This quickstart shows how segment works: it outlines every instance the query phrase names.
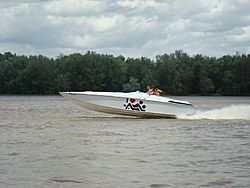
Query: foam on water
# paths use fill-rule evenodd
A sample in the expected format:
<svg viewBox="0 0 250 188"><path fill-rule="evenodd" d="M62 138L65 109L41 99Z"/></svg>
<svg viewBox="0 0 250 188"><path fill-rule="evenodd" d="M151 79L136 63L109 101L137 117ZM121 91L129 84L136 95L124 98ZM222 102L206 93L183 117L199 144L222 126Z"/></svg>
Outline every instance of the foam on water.
<svg viewBox="0 0 250 188"><path fill-rule="evenodd" d="M244 105L234 105L226 107L224 107L220 109L215 109L204 111L201 110L197 110L195 114L191 116L185 116L187 115L182 116L178 116L179 119L213 119L217 120L222 119L237 119L250 120L250 105L246 105L242 104Z"/></svg>

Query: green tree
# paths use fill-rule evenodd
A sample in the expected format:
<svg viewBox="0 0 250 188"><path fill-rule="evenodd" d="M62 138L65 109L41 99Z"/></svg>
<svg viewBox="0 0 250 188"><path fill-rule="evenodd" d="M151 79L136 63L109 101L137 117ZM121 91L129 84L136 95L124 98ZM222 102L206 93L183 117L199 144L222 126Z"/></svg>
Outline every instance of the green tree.
<svg viewBox="0 0 250 188"><path fill-rule="evenodd" d="M129 92L139 90L141 89L140 82L139 84L138 79L133 78L135 77L130 77L129 82L130 83L123 84L123 91L125 92Z"/></svg>
<svg viewBox="0 0 250 188"><path fill-rule="evenodd" d="M194 72L191 61L190 57L185 53L181 50L178 50L173 53L169 55L165 54L161 56L157 56L156 67L156 73L158 81L159 87L160 87L166 92L170 94L179 95L185 95L189 93L190 93L190 89L192 84L191 82L193 78Z"/></svg>
<svg viewBox="0 0 250 188"><path fill-rule="evenodd" d="M205 56L198 54L191 57L181 50L177 50L173 53L169 54L158 55L155 62L146 57L136 58L126 58L121 55L115 58L113 55L103 54L88 51L84 54L76 53L68 55L60 54L55 60L42 55L34 56L18 56L10 52L0 53L0 94L25 93L38 93L42 94L49 93L55 93L66 90L121 91L145 90L148 85L152 87L157 87L169 94L177 95L200 94L205 95L215 93L226 95L250 95L250 54L247 55L236 52L236 55L226 55L219 58Z"/></svg>
<svg viewBox="0 0 250 188"><path fill-rule="evenodd" d="M208 91L209 92L214 90L214 86L213 83L211 79L205 76L204 78L203 76L199 83L199 86L201 91L203 95L206 95Z"/></svg>
<svg viewBox="0 0 250 188"><path fill-rule="evenodd" d="M155 86L157 85L157 80L155 77L155 63L151 60L150 59L145 57L140 57L142 58L129 58L125 61L127 66L126 81L127 82L129 82L130 78L132 77L136 79L140 82L142 89L146 89L148 85Z"/></svg>
<svg viewBox="0 0 250 188"><path fill-rule="evenodd" d="M60 74L55 78L54 82L53 93L56 93L60 91L69 91L70 89L70 75L67 71L65 74Z"/></svg>

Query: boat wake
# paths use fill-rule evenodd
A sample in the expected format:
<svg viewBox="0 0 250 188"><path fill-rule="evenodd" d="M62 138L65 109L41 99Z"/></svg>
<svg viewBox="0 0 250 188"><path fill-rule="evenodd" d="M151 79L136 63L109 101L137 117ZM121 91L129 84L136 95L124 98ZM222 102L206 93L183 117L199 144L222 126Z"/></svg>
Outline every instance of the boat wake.
<svg viewBox="0 0 250 188"><path fill-rule="evenodd" d="M242 104L244 105L233 105L228 107L224 107L220 109L206 110L208 111L197 110L195 114L191 116L179 116L176 118L181 119L212 119L216 120L225 119L235 119L250 120L250 105L246 105Z"/></svg>

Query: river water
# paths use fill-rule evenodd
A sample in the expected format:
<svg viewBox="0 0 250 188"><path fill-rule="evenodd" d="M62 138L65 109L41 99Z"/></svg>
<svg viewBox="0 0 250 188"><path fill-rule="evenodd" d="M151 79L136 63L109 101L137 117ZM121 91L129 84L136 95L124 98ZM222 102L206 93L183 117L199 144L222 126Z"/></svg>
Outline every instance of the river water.
<svg viewBox="0 0 250 188"><path fill-rule="evenodd" d="M250 97L175 97L173 98L187 100L195 104L199 109L195 116L181 117L177 119L144 119L93 112L78 106L59 96L39 97L13 97L0 96L0 187L7 188L60 188L82 187L99 188L128 187L142 188L161 187L181 187L185 188L208 187L214 188L250 187Z"/></svg>

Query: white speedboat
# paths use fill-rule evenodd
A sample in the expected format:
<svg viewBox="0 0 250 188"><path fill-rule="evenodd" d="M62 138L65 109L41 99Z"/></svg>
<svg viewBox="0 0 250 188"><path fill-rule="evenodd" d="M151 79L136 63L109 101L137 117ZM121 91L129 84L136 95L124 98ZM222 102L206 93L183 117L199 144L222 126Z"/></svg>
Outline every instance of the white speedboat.
<svg viewBox="0 0 250 188"><path fill-rule="evenodd" d="M127 93L121 92L101 92L86 91L82 92L59 92L62 96L83 107L92 110L107 113L117 114L131 116L147 117L151 117L155 118L157 117L170 118L177 118L178 115L191 115L195 113L196 107L192 104L187 101L176 100L171 98L147 94L143 92L131 92Z"/></svg>

